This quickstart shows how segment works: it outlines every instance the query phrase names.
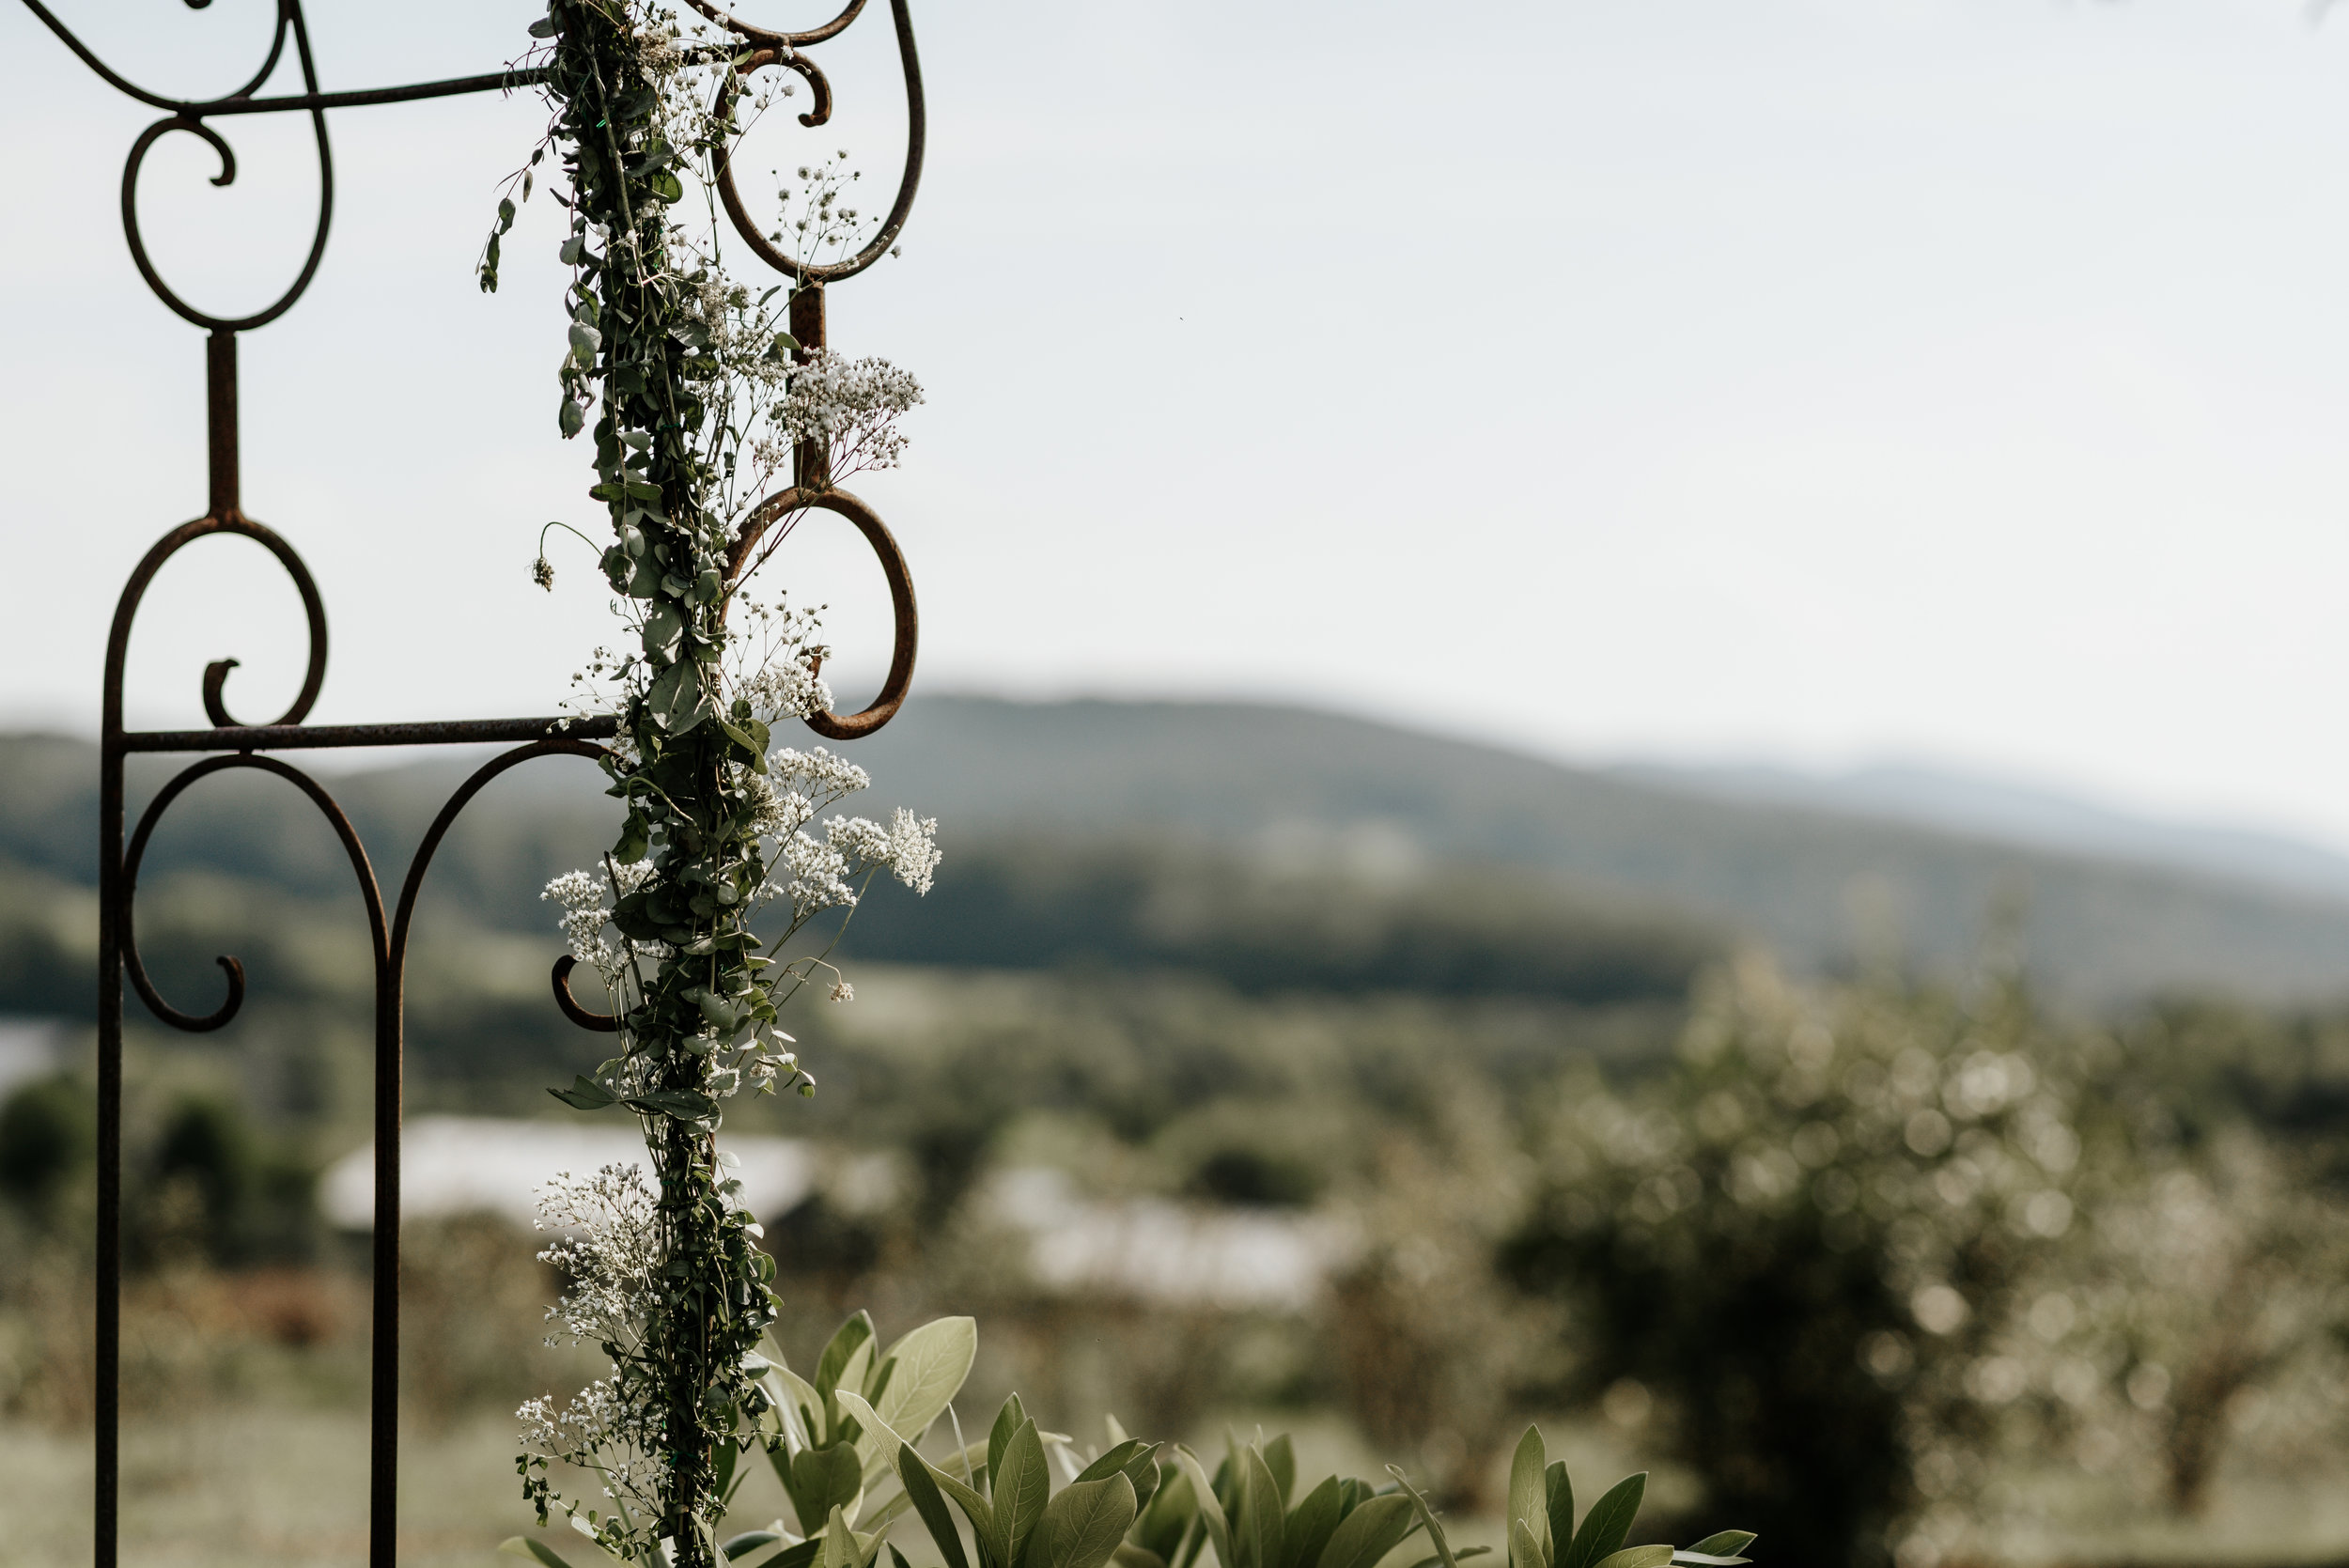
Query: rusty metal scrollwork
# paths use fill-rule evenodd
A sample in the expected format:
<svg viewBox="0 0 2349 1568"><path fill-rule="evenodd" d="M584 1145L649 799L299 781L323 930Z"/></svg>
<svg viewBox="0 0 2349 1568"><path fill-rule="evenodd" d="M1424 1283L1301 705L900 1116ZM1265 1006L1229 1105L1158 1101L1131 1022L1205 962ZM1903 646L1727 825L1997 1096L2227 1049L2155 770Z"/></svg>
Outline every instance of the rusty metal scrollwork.
<svg viewBox="0 0 2349 1568"><path fill-rule="evenodd" d="M615 721L530 719L315 725L306 722L323 688L328 645L323 600L308 568L283 536L241 511L236 337L284 317L313 282L324 257L336 195L326 111L527 86L544 78L530 68L381 88L321 92L301 0L275 0L270 45L258 68L232 92L210 100L178 99L148 89L111 68L39 0L23 5L103 82L163 114L132 142L120 182L125 240L142 277L165 306L207 334L208 509L163 536L131 574L117 607L107 644L101 724L97 1469L94 1503L97 1568L118 1568L123 980L163 1023L186 1032L216 1031L236 1018L247 990L242 964L221 955L227 995L210 1013L188 1013L165 1000L148 973L135 943L134 899L139 870L167 809L204 779L254 769L288 781L320 810L348 854L368 918L375 971L375 1199L368 1560L372 1568L394 1568L397 1478L401 1076L405 963L420 889L438 847L462 809L496 776L540 756L599 757ZM235 151L214 122L236 115L305 113L311 121L319 174L318 215L306 258L291 285L267 307L240 317L216 316L191 304L165 282L148 253L137 212L137 186L148 152L166 134L194 134L219 158L215 187L237 179ZM308 637L303 682L289 708L267 724L240 723L226 706L233 657L209 662L199 686L208 729L132 730L124 725L123 681L136 613L152 579L179 551L213 535L241 536L267 550L286 570L303 603ZM444 804L410 863L392 910L352 822L319 780L268 753L288 750L487 742L512 746L478 768ZM820 461L802 455L792 488L764 502L745 526L730 565L739 575L761 534L816 508L846 517L872 543L890 585L896 636L880 699L854 716L813 715L811 727L840 740L872 733L897 712L910 678L918 628L910 572L894 538L869 505L830 485ZM907 0L889 0L908 99L908 150L897 194L879 231L856 256L829 265L804 262L770 245L747 219L726 157L711 170L731 220L756 255L792 280L794 333L809 349L823 345L823 286L862 273L897 241L916 194L925 150L926 116ZM689 3L749 47L739 71L787 69L808 83L814 102L801 123L819 126L832 113L832 86L804 50L839 35L861 16L867 0L851 0L827 23L797 33L760 27L704 0ZM126 843L126 760L139 753L200 754L147 802ZM568 957L552 974L556 1006L582 1028L610 1032L617 1020L587 1011L569 992ZM291 48L302 92L261 96Z"/></svg>

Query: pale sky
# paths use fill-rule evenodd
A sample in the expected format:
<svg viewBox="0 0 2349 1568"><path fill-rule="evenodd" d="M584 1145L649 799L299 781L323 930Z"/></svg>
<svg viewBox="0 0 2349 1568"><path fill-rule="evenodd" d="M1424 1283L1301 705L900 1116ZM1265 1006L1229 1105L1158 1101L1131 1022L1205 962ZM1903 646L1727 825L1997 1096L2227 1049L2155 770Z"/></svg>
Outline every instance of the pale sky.
<svg viewBox="0 0 2349 1568"><path fill-rule="evenodd" d="M2349 17L2314 28L2294 0L1563 0L1407 8L1378 0L914 0L931 104L931 157L903 256L832 293L834 345L896 359L927 386L904 471L860 483L908 547L926 617L921 681L934 689L1256 697L1321 703L1579 760L1743 757L1827 768L1899 755L2043 782L2149 812L2285 827L2349 846ZM471 277L499 178L524 156L543 112L521 97L359 109L334 116L338 212L320 277L292 315L243 342L245 504L311 561L334 627L322 722L546 712L610 623L584 548L559 551L552 599L526 581L539 525L558 517L598 532L585 449L552 435L560 286L549 205L527 208L494 298ZM0 6L13 195L0 271L13 308L0 411L12 660L0 723L92 728L105 623L122 578L155 536L203 509L201 341L137 281L116 220L121 156L153 114L118 100L20 8ZM250 308L298 265L316 178L301 120L227 121L241 177L226 192L193 137L167 137L149 160L141 206L160 265L201 302ZM215 542L182 556L150 599L132 663L133 722L196 723L202 661L239 655L231 706L255 719L296 683L296 601L251 546ZM323 85L350 88L493 69L523 45L526 0L313 7ZM260 55L264 0L59 2L121 68L164 91L217 91ZM842 108L823 132L777 120L744 155L777 164L840 148L885 181L903 134L884 5L823 51ZM885 645L881 582L848 544L810 531L782 570L824 600L845 656ZM752 4L763 21L805 25L818 7Z"/></svg>

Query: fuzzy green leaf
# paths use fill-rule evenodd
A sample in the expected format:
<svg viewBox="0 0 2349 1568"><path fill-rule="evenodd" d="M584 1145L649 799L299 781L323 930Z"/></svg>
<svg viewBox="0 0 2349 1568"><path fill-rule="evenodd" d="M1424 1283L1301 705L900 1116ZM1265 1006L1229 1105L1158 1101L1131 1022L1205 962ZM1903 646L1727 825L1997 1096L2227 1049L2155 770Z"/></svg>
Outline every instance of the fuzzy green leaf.
<svg viewBox="0 0 2349 1568"><path fill-rule="evenodd" d="M1537 1425L1528 1425L1513 1455L1505 1512L1511 1526L1511 1568L1551 1568L1550 1525L1547 1503L1546 1448ZM1526 1540L1521 1545L1515 1531L1519 1525L1526 1529Z"/></svg>
<svg viewBox="0 0 2349 1568"><path fill-rule="evenodd" d="M1635 1520L1643 1496L1646 1475L1645 1471L1622 1480L1594 1504L1573 1538L1570 1548L1563 1556L1559 1568L1592 1568L1619 1550Z"/></svg>
<svg viewBox="0 0 2349 1568"><path fill-rule="evenodd" d="M1377 1564L1408 1534L1414 1524L1412 1501L1397 1493L1362 1499L1338 1525L1315 1563L1300 1564L1300 1568L1375 1568Z"/></svg>
<svg viewBox="0 0 2349 1568"><path fill-rule="evenodd" d="M1047 1503L1024 1551L1025 1568L1103 1568L1138 1514L1134 1490L1122 1472L1102 1478L1073 1483Z"/></svg>

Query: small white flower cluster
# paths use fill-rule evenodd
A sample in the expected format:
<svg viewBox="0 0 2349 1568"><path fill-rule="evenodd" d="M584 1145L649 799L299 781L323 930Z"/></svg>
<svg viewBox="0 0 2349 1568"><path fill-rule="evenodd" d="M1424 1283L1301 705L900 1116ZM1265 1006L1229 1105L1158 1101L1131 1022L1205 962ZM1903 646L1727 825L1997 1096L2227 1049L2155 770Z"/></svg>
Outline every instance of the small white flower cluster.
<svg viewBox="0 0 2349 1568"><path fill-rule="evenodd" d="M856 472L896 467L908 440L897 427L900 418L925 400L919 384L910 374L878 357L852 358L820 348L791 371L787 392L772 416L791 441L822 441L831 454L831 473L835 483Z"/></svg>
<svg viewBox="0 0 2349 1568"><path fill-rule="evenodd" d="M558 924L568 942L573 959L594 968L608 988L617 991L630 960L634 956L658 958L667 951L664 943L639 941L614 944L603 935L613 908L604 899L608 891L623 897L644 884L655 869L649 861L612 866L603 878L584 870L573 870L552 880L541 893L542 901L553 901L564 908Z"/></svg>
<svg viewBox="0 0 2349 1568"><path fill-rule="evenodd" d="M790 179L779 179L776 196L780 221L769 239L781 243L787 229L801 263L820 263L846 257L860 249L865 237L866 215L848 201L852 186L861 180L861 172L848 167L848 150L839 148L833 157L795 170L800 185L795 191Z"/></svg>
<svg viewBox="0 0 2349 1568"><path fill-rule="evenodd" d="M832 818L824 824L825 839L820 843L801 830L779 842L779 854L791 877L783 891L792 903L796 922L835 906L853 908L861 901L861 880L884 868L917 893L927 893L942 852L935 846L936 818L916 818L910 812L898 807L888 828L863 817Z"/></svg>
<svg viewBox="0 0 2349 1568"><path fill-rule="evenodd" d="M900 882L925 895L931 888L934 870L942 855L933 841L938 823L935 818L917 818L903 807L895 809L888 828L863 817L836 818L827 823L829 846L851 862L887 866Z"/></svg>
<svg viewBox="0 0 2349 1568"><path fill-rule="evenodd" d="M559 1408L548 1396L528 1400L517 1411L525 1458L572 1465L601 1476L603 1497L622 1505L614 1521L551 1488L545 1498L583 1529L614 1545L613 1526L628 1514L657 1516L667 1467L662 1456L662 1419L651 1383L638 1384L622 1374L642 1348L644 1327L658 1299L656 1286L662 1261L656 1199L640 1166L614 1164L582 1178L564 1172L541 1188L537 1229L561 1232L559 1239L537 1256L567 1275L568 1290L547 1318L559 1328L546 1343L592 1341L614 1355L614 1374L588 1385Z"/></svg>
<svg viewBox="0 0 2349 1568"><path fill-rule="evenodd" d="M813 714L831 711L833 696L827 683L805 663L793 658L770 662L738 688L738 694L749 700L754 709L770 720L802 719Z"/></svg>
<svg viewBox="0 0 2349 1568"><path fill-rule="evenodd" d="M640 1165L611 1164L582 1179L562 1172L540 1189L535 1229L560 1233L557 1240L537 1257L566 1274L570 1287L547 1315L572 1342L630 1343L652 1301L661 1258L656 1198Z"/></svg>

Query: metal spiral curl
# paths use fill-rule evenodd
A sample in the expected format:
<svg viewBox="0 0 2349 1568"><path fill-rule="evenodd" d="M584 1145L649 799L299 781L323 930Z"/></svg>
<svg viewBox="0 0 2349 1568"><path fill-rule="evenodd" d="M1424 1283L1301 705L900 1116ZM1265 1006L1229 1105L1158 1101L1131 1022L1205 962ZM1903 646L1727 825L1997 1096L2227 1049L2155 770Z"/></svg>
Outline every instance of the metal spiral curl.
<svg viewBox="0 0 2349 1568"><path fill-rule="evenodd" d="M306 26L298 0L278 0L269 50L257 70L233 92L210 101L177 100L141 87L107 66L38 0L23 1L98 75L133 100L171 112L147 128L133 143L123 171L120 202L126 240L140 274L162 302L181 318L210 332L240 332L264 325L284 314L308 287L320 265L331 224L334 190L331 150ZM290 38L301 70L319 163L319 208L310 250L296 281L271 305L243 317L221 318L193 307L163 281L146 248L137 215L136 186L147 152L165 134L180 131L199 136L219 157L222 171L209 181L217 188L233 184L237 174L235 154L225 138L206 121L210 116L287 106L252 97L280 64ZM210 0L188 0L192 8L204 8Z"/></svg>
<svg viewBox="0 0 2349 1568"><path fill-rule="evenodd" d="M138 873L152 832L166 810L186 789L203 778L233 768L252 768L276 775L293 784L318 806L334 831L351 862L369 918L373 957L380 973L389 958L388 936L381 893L362 840L345 812L313 777L272 757L245 752L206 759L178 773L147 806L129 843L124 861L117 916L123 966L134 990L160 1020L185 1032L207 1032L223 1027L237 1016L247 990L243 968L238 958L223 955L215 960L227 975L228 995L221 1006L209 1015L185 1014L163 1000L150 979L138 948L133 919Z"/></svg>
<svg viewBox="0 0 2349 1568"><path fill-rule="evenodd" d="M870 241L853 256L835 263L817 263L793 257L766 237L749 214L736 185L730 151L717 160L713 174L723 206L739 237L758 257L800 285L837 282L863 272L889 252L903 229L917 192L926 150L926 115L918 57L906 0L890 0L907 97L908 117L906 155L898 190L886 219ZM857 18L866 0L854 0L825 26L801 33L777 33L744 23L707 0L689 0L694 8L753 47L753 52L736 69L740 77L775 65L793 70L808 82L816 102L799 116L802 125L813 127L828 122L832 103L830 85L815 64L797 53L801 47L834 37Z"/></svg>

